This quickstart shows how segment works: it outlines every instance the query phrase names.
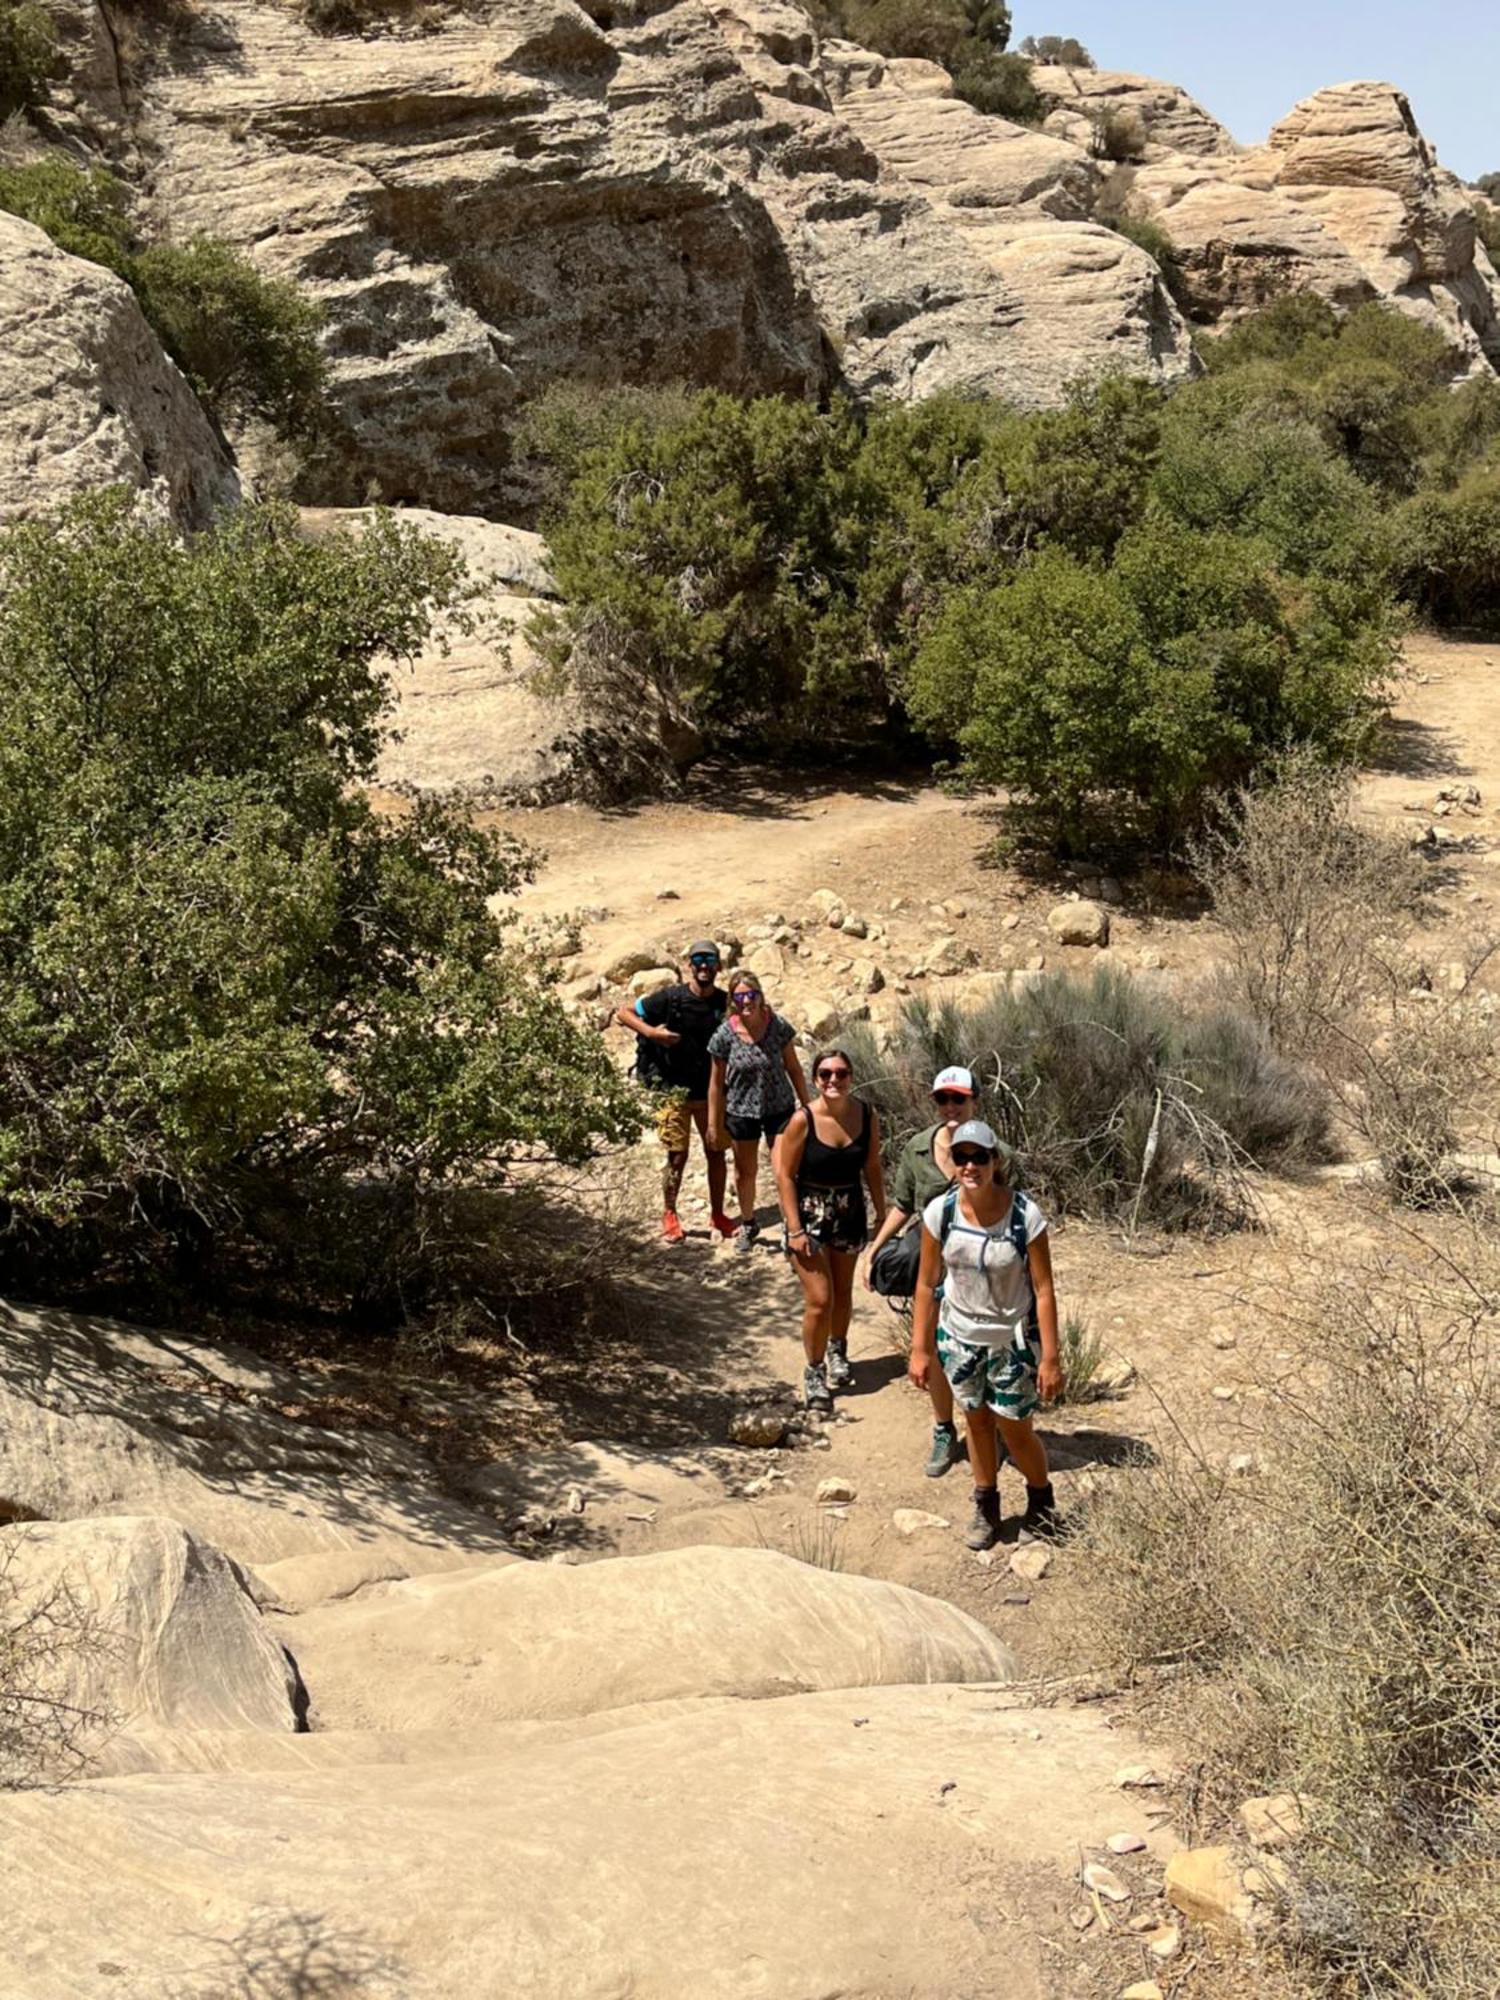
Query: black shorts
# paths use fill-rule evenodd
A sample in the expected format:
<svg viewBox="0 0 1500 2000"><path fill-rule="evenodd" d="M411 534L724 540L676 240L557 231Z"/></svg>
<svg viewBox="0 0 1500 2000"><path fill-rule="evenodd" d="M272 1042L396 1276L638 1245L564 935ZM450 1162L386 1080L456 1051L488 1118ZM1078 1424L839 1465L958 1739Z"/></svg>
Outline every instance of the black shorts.
<svg viewBox="0 0 1500 2000"><path fill-rule="evenodd" d="M726 1116L726 1123L731 1139L743 1143L764 1139L767 1144L773 1143L787 1125L792 1114L790 1108L766 1117Z"/></svg>
<svg viewBox="0 0 1500 2000"><path fill-rule="evenodd" d="M829 1250L850 1254L858 1253L867 1239L867 1222L863 1189L857 1185L834 1188L798 1187L799 1218L813 1252Z"/></svg>

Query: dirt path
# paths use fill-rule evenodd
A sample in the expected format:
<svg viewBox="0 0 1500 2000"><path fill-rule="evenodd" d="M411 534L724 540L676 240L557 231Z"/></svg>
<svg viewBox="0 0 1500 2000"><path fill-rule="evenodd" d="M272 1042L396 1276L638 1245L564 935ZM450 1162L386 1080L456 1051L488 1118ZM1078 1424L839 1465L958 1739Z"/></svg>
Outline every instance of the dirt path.
<svg viewBox="0 0 1500 2000"><path fill-rule="evenodd" d="M821 1448L723 1451L729 1413L756 1384L799 1382L798 1287L768 1234L746 1260L709 1241L700 1162L695 1159L682 1208L691 1240L651 1266L658 1349L642 1368L658 1385L637 1403L626 1383L568 1417L572 1435L600 1448L593 1458L552 1451L528 1488L545 1501L580 1483L587 1509L553 1531L583 1557L714 1540L751 1540L916 1586L970 1608L1040 1665L1048 1654L1038 1615L1048 1587L1014 1577L1008 1561L1023 1489L1012 1472L1005 1484L1007 1543L984 1565L958 1539L970 1500L963 1467L936 1483L923 1477L929 1410L905 1379L900 1324L884 1302L859 1292L850 1343L857 1378ZM880 921L872 949L908 991L933 989L898 977L934 934L933 902L957 899L966 911L954 928L986 967L1087 962L1048 938L1044 915L1060 891L991 865L995 826L988 808L929 788L704 776L689 799L609 816L575 806L504 815L501 822L548 851L525 907L548 917L596 903L609 909L586 936L589 963L642 938L744 928L804 907L811 890L827 885ZM1053 1414L1044 1425L1065 1506L1106 1469L1176 1425L1221 1458L1253 1447L1259 1410L1291 1365L1283 1318L1290 1298L1336 1264L1355 1268L1379 1247L1380 1222L1353 1208L1347 1187L1326 1183L1262 1191L1268 1228L1212 1242L1189 1240L1127 1248L1104 1232L1075 1226L1056 1233L1060 1295L1137 1374L1115 1399ZM1377 822L1408 830L1426 823L1443 786L1457 781L1480 789L1480 811L1447 817L1467 846L1449 858L1436 951L1456 951L1488 922L1500 880L1500 646L1415 641L1388 755L1362 788L1362 806ZM1128 883L1110 958L1152 962L1177 981L1213 963L1215 939L1205 920L1147 901ZM629 1200L650 1235L657 1156L648 1140L629 1164ZM903 1535L893 1522L898 1508L937 1513L952 1525ZM815 1490L829 1476L850 1482L857 1497L844 1507L818 1506ZM814 981L822 969L782 957L788 983ZM762 1217L775 1213L768 1170L762 1181Z"/></svg>

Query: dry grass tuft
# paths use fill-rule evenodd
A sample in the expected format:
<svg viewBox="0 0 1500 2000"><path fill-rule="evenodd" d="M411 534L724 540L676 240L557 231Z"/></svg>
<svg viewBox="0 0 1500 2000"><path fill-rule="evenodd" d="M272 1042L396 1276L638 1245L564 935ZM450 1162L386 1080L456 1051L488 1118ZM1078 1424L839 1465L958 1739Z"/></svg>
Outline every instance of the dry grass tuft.
<svg viewBox="0 0 1500 2000"><path fill-rule="evenodd" d="M1064 1559L1070 1621L1081 1662L1149 1688L1172 1735L1194 1747L1196 1808L1206 1830L1218 1831L1247 1794L1287 1789L1317 1801L1307 1838L1295 1850L1281 1942L1308 1993L1441 1994L1448 2000L1489 2000L1500 1958L1500 1370L1500 1247L1473 1231L1461 1258L1425 1244L1426 1263L1393 1263L1362 1290L1339 1289L1316 1301L1305 1325L1302 1382L1268 1404L1262 1475L1231 1479L1182 1441L1122 1473L1096 1497Z"/></svg>

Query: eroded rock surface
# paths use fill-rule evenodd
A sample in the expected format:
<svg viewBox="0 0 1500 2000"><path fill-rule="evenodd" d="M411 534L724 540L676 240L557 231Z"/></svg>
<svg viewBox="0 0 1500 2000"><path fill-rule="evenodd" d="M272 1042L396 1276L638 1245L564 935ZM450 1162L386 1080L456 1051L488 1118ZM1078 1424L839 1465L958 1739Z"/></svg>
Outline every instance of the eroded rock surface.
<svg viewBox="0 0 1500 2000"><path fill-rule="evenodd" d="M29 515L92 488L117 483L144 491L182 527L202 526L238 493L233 468L187 384L160 348L128 286L108 270L62 251L38 228L0 210L0 519Z"/></svg>

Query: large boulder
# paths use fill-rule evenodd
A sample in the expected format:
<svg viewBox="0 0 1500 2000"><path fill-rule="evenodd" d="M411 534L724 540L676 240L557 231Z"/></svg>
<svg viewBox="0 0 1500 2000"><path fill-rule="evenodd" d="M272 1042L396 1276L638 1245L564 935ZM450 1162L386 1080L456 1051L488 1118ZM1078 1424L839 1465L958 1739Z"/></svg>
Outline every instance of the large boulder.
<svg viewBox="0 0 1500 2000"><path fill-rule="evenodd" d="M286 1622L284 1633L312 1696L314 1721L319 1728L396 1730L569 1717L692 1695L762 1699L799 1691L892 1683L1011 1679L1017 1670L1010 1650L959 1609L890 1583L815 1568L767 1549L693 1547L578 1566L521 1563L420 1578Z"/></svg>
<svg viewBox="0 0 1500 2000"><path fill-rule="evenodd" d="M1093 1711L1014 1709L965 1689L897 1687L847 1690L762 1702L709 1702L514 1740L506 1751L456 1737L448 1758L417 1763L350 1763L348 1738L297 1738L299 1753L328 1759L297 1772L107 1780L59 1794L0 1795L6 1893L0 1901L0 1990L13 2000L215 2000L230 1993L356 1993L371 2000L680 2000L815 2000L921 1994L924 2000L1041 2000L1054 1994L1081 1847L1117 1830L1148 1832L1146 1814L1110 1784L1122 1747Z"/></svg>
<svg viewBox="0 0 1500 2000"><path fill-rule="evenodd" d="M1086 148L1096 145L1102 122L1112 114L1128 121L1121 130L1138 132L1143 142L1140 157L1150 159L1170 153L1209 157L1234 155L1239 149L1232 135L1181 87L1161 80L1125 72L1037 64L1030 72L1033 86L1050 106L1043 130Z"/></svg>
<svg viewBox="0 0 1500 2000"><path fill-rule="evenodd" d="M5 1578L7 1624L33 1619L32 1631L57 1641L37 1652L18 1692L77 1714L77 1729L67 1731L94 1771L139 1768L175 1734L203 1731L296 1731L298 1688L293 1668L246 1591L243 1579L219 1551L169 1520L149 1517L105 1517L58 1523L34 1523L0 1529L0 1574Z"/></svg>
<svg viewBox="0 0 1500 2000"><path fill-rule="evenodd" d="M181 527L202 526L239 491L233 469L194 395L151 331L129 287L109 270L60 250L39 228L0 210L0 519L33 514L95 487L116 483L143 490Z"/></svg>
<svg viewBox="0 0 1500 2000"><path fill-rule="evenodd" d="M316 1420L318 1388L251 1355L111 1321L0 1303L0 1520L66 1520L94 1514L164 1515L243 1563L260 1565L327 1551L356 1551L406 1576L507 1552L493 1520L450 1501L436 1488L422 1455L386 1432L338 1430Z"/></svg>

